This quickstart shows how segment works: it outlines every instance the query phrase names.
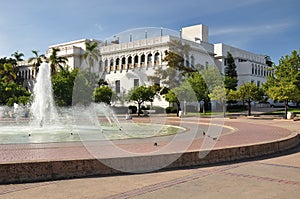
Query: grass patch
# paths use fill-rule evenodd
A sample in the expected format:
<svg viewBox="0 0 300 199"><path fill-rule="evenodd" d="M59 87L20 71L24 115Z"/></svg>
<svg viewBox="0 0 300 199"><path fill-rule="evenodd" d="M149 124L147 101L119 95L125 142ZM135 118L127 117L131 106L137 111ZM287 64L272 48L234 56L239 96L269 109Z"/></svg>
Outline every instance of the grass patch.
<svg viewBox="0 0 300 199"><path fill-rule="evenodd" d="M285 114L285 110L283 109L279 110L278 110L271 112L263 113L260 115L283 115ZM300 108L290 108L289 107L288 112L293 112L295 114L300 114Z"/></svg>

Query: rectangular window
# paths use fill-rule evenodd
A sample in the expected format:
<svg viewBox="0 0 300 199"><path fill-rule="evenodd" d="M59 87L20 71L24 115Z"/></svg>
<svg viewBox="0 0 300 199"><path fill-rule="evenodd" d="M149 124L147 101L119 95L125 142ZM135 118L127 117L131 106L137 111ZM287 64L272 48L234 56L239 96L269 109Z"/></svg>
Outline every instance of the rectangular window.
<svg viewBox="0 0 300 199"><path fill-rule="evenodd" d="M120 93L120 80L116 80L115 83L116 88L115 86L116 89L116 91L115 89L116 93Z"/></svg>
<svg viewBox="0 0 300 199"><path fill-rule="evenodd" d="M138 87L139 85L139 79L134 79L134 87Z"/></svg>
<svg viewBox="0 0 300 199"><path fill-rule="evenodd" d="M257 85L259 88L260 85L260 81L257 81Z"/></svg>

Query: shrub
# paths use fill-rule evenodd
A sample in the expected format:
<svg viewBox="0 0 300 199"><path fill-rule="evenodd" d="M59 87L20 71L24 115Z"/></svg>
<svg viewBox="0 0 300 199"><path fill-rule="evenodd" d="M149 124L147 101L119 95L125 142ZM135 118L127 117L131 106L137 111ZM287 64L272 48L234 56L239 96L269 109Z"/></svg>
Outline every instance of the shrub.
<svg viewBox="0 0 300 199"><path fill-rule="evenodd" d="M136 114L137 112L137 106L133 106L131 105L127 108L130 109L132 114Z"/></svg>
<svg viewBox="0 0 300 199"><path fill-rule="evenodd" d="M168 107L165 109L166 113L177 113L177 108L173 107Z"/></svg>

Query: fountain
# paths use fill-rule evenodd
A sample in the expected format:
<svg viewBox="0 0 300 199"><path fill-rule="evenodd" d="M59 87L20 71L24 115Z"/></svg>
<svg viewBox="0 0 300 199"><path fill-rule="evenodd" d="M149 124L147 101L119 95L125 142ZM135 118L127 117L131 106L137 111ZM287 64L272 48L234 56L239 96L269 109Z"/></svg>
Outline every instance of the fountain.
<svg viewBox="0 0 300 199"><path fill-rule="evenodd" d="M11 115L10 119L0 120L0 144L36 143L69 142L77 142L109 140L136 138L141 138L159 136L184 132L183 128L158 124L148 124L143 125L137 124L131 121L126 121L126 123L120 122L118 118L107 104L91 102L89 105L75 105L71 107L65 108L55 106L53 96L50 69L48 63L42 63L39 69L33 91L34 98L31 106L27 107L15 104L13 108L1 107L1 118L7 115ZM23 116L26 109L30 109L30 113L27 118Z"/></svg>
<svg viewBox="0 0 300 199"><path fill-rule="evenodd" d="M32 125L39 125L40 127L44 127L48 125L58 124L58 116L57 111L54 105L54 101L53 96L51 79L50 68L48 64L43 62L39 68L39 72L37 76L36 83L33 90L34 95L34 99L31 107L32 121Z"/></svg>

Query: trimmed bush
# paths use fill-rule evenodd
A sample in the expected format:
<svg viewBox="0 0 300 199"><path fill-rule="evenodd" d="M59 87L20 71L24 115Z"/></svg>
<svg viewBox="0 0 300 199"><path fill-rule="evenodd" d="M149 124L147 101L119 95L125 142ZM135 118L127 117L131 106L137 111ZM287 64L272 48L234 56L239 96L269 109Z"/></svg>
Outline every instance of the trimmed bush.
<svg viewBox="0 0 300 199"><path fill-rule="evenodd" d="M168 107L165 109L166 113L177 113L177 108L173 107Z"/></svg>
<svg viewBox="0 0 300 199"><path fill-rule="evenodd" d="M133 106L131 105L127 108L130 109L132 114L136 114L137 112L137 106Z"/></svg>

